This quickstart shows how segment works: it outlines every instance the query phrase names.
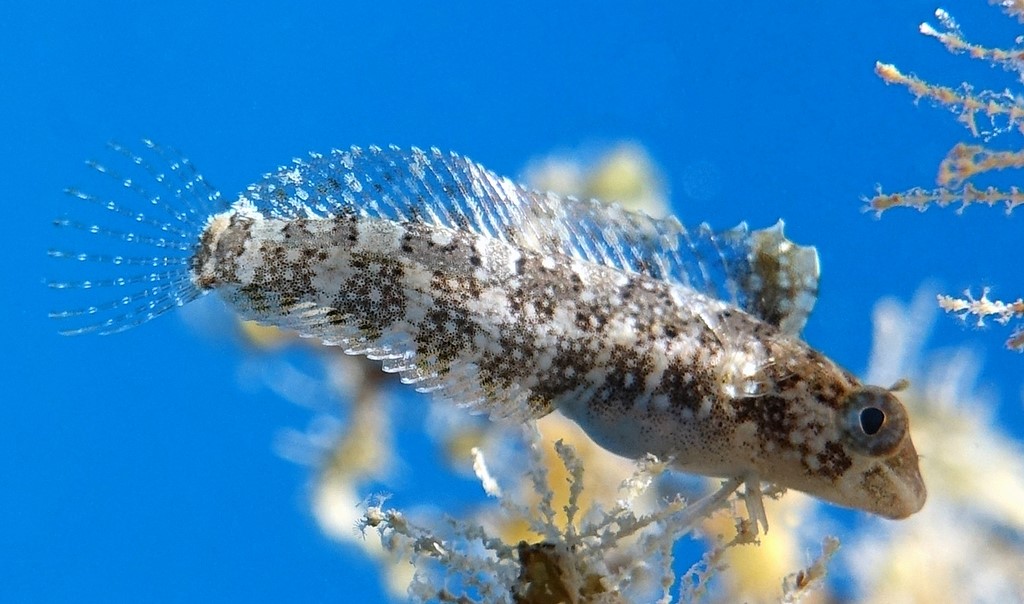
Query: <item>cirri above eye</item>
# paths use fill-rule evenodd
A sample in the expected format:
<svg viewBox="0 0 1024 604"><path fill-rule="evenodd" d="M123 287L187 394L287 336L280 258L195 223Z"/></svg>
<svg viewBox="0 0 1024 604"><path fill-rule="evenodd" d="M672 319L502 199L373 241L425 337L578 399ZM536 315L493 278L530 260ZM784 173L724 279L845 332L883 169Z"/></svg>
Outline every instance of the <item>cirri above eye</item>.
<svg viewBox="0 0 1024 604"><path fill-rule="evenodd" d="M887 390L877 387L864 387L849 394L843 402L838 417L841 431L848 439L851 446L857 451L867 455L878 456L885 456L894 452L906 437L908 428L907 416L903 405Z"/></svg>

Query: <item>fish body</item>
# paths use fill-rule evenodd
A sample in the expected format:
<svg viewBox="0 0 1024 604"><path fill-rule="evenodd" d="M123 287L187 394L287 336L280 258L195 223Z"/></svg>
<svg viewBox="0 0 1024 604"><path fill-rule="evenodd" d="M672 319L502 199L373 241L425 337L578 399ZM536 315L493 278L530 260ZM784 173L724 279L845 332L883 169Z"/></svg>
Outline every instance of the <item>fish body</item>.
<svg viewBox="0 0 1024 604"><path fill-rule="evenodd" d="M116 207L115 212L175 235L173 253L139 258L131 265L174 267L149 273L151 286L107 304L56 314L59 319L100 320L71 331L106 333L132 326L207 292L216 292L244 318L285 328L373 359L418 389L501 418L522 421L559 411L578 423L596 443L619 455L669 457L680 470L712 476L771 482L891 518L904 518L922 507L925 496L905 410L890 390L864 385L797 337L815 299L818 271L816 251L789 243L780 226L752 232L744 225L718 234L704 225L691 233L673 218L657 220L610 205L533 192L454 154L374 147L311 155L262 178L228 207L212 212L220 197L185 163L171 186L167 174L140 157L122 151L164 188L163 194L137 190L172 218L163 222ZM98 230L135 247L145 236L103 228ZM59 256L101 261L110 255L55 252ZM80 282L55 282L59 289L83 289ZM88 233L97 226L63 221ZM103 201L75 193L109 211ZM101 282L120 288L115 277Z"/></svg>

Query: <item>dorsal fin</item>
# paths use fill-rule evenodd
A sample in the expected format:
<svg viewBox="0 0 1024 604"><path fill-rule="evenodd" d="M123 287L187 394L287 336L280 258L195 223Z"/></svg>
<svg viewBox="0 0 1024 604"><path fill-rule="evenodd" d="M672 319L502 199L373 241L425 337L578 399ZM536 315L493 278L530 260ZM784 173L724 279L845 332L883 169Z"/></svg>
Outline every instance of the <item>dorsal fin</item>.
<svg viewBox="0 0 1024 604"><path fill-rule="evenodd" d="M249 187L243 196L268 215L281 218L322 217L348 213L400 221L416 221L492 237L545 254L560 254L684 285L697 291L730 302L793 335L799 333L816 299L818 266L815 248L797 246L783 237L781 221L769 229L750 232L745 224L717 233L705 223L690 231L675 218L657 219L595 200L583 200L530 190L459 155L414 148L408 151L392 146L337 150L296 160Z"/></svg>
<svg viewBox="0 0 1024 604"><path fill-rule="evenodd" d="M547 231L561 234L560 252L655 278L680 283L709 296L728 301L793 336L800 333L816 302L820 269L815 247L797 245L785 238L783 221L765 229L750 231L745 222L727 231L714 231L706 222L690 231L673 216L659 219L596 200L583 201L572 198L559 198L548 194L549 208L537 211L531 222L548 224Z"/></svg>
<svg viewBox="0 0 1024 604"><path fill-rule="evenodd" d="M740 291L745 294L745 300L741 305L746 311L779 328L783 332L794 336L800 333L816 302L820 272L819 258L816 249L811 246L800 246L787 239L783 233L784 223L780 219L774 226L751 233L748 242L747 271L737 277Z"/></svg>

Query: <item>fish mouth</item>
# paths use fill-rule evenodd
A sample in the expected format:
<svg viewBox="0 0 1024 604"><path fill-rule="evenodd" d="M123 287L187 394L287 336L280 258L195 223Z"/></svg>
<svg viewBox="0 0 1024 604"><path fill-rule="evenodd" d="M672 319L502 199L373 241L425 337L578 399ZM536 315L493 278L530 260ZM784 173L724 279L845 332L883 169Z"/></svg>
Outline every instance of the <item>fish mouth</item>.
<svg viewBox="0 0 1024 604"><path fill-rule="evenodd" d="M908 438L906 443L892 456L878 462L874 467L864 474L862 487L869 500L866 509L881 516L892 519L904 519L919 511L925 504L927 497L927 490L918 465L919 456Z"/></svg>

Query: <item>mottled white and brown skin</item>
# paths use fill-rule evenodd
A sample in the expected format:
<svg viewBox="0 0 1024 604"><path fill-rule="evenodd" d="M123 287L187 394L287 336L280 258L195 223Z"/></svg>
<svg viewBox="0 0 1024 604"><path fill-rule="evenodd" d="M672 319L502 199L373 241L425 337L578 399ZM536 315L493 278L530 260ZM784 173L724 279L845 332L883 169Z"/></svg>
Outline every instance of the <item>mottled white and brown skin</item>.
<svg viewBox="0 0 1024 604"><path fill-rule="evenodd" d="M562 255L542 254L498 240L440 226L350 215L321 218L276 219L263 217L244 200L210 221L194 264L198 286L216 291L245 317L297 330L384 361L384 367L425 390L508 417L539 417L557 409L581 425L595 441L615 453L636 458L646 453L672 458L681 470L713 476L754 478L801 490L830 501L892 518L904 518L921 508L926 496L903 408L889 391L860 385L856 378L799 340L737 308L677 284ZM861 427L861 408L884 410L884 424Z"/></svg>
<svg viewBox="0 0 1024 604"><path fill-rule="evenodd" d="M135 192L138 207L70 190L74 199L104 216L99 223L61 218L56 225L114 249L51 251L51 256L107 266L108 273L50 283L51 288L85 296L113 291L108 298L50 314L68 326L62 334L115 333L141 324L213 290L244 316L367 355L418 388L501 417L524 420L560 410L608 450L630 457L653 453L690 472L741 480L755 491L762 480L891 518L903 518L920 509L926 498L905 410L890 390L864 385L797 337L814 303L818 270L816 253L782 238L781 226L751 233L744 227L717 234L704 226L689 232L675 219L657 220L601 203L559 198L530 191L460 156L431 151L352 147L298 160L255 183L226 211L219 195L185 159L148 141L143 156L114 145L136 177L93 164L97 171L116 180L117 190ZM754 501L752 515L766 523Z"/></svg>

